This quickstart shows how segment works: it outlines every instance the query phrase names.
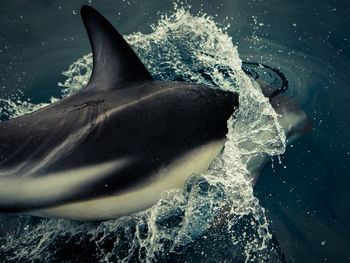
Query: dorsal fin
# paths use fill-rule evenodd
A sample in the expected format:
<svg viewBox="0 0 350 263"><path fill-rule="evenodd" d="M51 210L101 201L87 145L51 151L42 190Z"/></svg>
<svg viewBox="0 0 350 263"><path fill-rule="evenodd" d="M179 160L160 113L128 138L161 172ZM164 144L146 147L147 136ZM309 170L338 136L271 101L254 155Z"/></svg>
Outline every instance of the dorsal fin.
<svg viewBox="0 0 350 263"><path fill-rule="evenodd" d="M124 39L117 31L100 13L90 6L83 6L81 9L81 15L89 37L93 54L93 71L88 86L84 89L95 89L100 90L119 89L124 87L123 83L128 83L136 81L144 81L153 79L145 67L131 48Z"/></svg>

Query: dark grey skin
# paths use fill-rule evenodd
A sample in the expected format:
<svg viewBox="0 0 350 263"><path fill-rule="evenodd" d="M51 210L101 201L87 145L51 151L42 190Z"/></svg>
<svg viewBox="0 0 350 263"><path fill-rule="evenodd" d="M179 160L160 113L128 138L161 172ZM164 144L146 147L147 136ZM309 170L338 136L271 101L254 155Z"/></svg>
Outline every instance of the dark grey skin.
<svg viewBox="0 0 350 263"><path fill-rule="evenodd" d="M121 36L106 19L91 7L85 6L80 11L92 45L93 57L93 72L89 83L83 90L71 96L35 112L4 122L0 124L0 213L24 213L80 219L102 219L116 217L152 205L156 198L134 207L122 212L91 211L84 209L88 215L84 215L73 205L85 201L91 208L91 201L98 199L99 201L125 194L132 194L160 179L163 173L173 177L170 171L179 159L189 163L198 159L195 155L203 149L211 149L217 141L220 149L227 135L227 121L238 106L238 94L213 88L207 86L154 80L132 50ZM53 213L49 209L67 205L67 209Z"/></svg>

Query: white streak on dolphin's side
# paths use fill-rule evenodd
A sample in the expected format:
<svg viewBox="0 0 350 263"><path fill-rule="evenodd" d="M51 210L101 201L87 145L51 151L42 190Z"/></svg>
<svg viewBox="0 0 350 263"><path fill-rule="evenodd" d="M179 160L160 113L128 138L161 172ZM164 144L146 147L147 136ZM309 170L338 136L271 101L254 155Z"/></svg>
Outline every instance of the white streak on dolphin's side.
<svg viewBox="0 0 350 263"><path fill-rule="evenodd" d="M101 178L115 172L130 163L130 160L118 160L78 169L65 171L64 173L57 173L47 174L43 177L31 178L32 179L24 178L20 178L2 177L0 183L0 200L15 203L25 199L29 206L29 202L40 203L47 202L49 205L52 200L56 200L64 195L68 195L77 189L94 182L97 178Z"/></svg>

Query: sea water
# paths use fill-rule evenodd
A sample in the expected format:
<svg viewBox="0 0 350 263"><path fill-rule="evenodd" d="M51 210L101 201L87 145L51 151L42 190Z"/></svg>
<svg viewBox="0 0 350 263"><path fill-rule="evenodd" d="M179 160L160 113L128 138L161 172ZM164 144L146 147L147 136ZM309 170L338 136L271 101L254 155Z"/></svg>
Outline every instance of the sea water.
<svg viewBox="0 0 350 263"><path fill-rule="evenodd" d="M240 108L228 122L229 131L225 148L215 160L207 173L191 175L183 189L175 189L165 192L157 204L149 209L127 217L101 222L81 222L10 215L1 217L0 256L4 262L216 262L280 262L285 260L300 262L310 259L346 260L347 237L336 233L338 227L348 231L346 220L347 210L344 206L348 200L341 187L336 193L336 183L326 184L325 178L338 173L345 173L346 162L339 166L333 156L324 157L324 148L306 139L289 147L286 155L279 156L285 151L285 138L274 112L266 99L243 71L241 57L273 66L282 71L289 81L289 94L304 106L309 102L315 112L308 112L317 128L333 124L330 118L331 107L324 111L309 97L314 96L320 104L326 103L319 88L330 89L333 80L342 85L342 81L336 78L328 67L329 72L316 65L328 62L307 54L307 47L291 47L273 39L263 30L275 24L267 23L269 12L286 10L281 5L247 1L253 8L250 25L251 37L240 42L248 45L237 47L234 20L241 26L243 16L237 9L242 8L237 5L231 17L226 17L220 25L215 20L217 16L206 14L205 3L199 12L195 12L187 5L176 4L167 6L168 11L160 13L148 33L132 33L124 36L155 78L163 80L202 83L238 92L240 96ZM29 100L31 96L20 89L1 95L2 119L13 118L38 109L78 91L86 85L92 70L92 54L87 54L73 61L65 71L58 85L61 94L50 95L45 102ZM264 171L253 193L251 177L247 169L248 160L259 154L278 156ZM289 26L297 32L302 25L296 21ZM330 145L329 141L316 132L320 142ZM320 251L338 245L339 251L328 250L325 254ZM321 190L310 191L308 186L310 182ZM127 6L135 7L139 3L122 1ZM216 4L214 9L223 10L222 4ZM304 32L297 37L310 37ZM335 203L336 197L340 193L340 202ZM315 82L314 77L325 78ZM304 177L310 177L306 185ZM255 136L263 131L264 136ZM307 64L303 59L308 56ZM318 196L319 202L313 202Z"/></svg>

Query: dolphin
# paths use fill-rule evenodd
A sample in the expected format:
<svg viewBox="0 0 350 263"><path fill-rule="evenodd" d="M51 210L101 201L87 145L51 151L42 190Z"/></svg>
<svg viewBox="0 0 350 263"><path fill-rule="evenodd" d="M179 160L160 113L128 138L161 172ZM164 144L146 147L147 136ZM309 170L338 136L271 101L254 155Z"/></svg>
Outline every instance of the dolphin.
<svg viewBox="0 0 350 263"><path fill-rule="evenodd" d="M204 173L226 142L227 121L238 107L238 94L203 85L177 82L166 82L153 79L137 56L118 32L100 13L90 6L82 6L81 15L89 37L93 54L93 71L87 86L75 94L32 113L0 123L0 213L13 213L84 220L100 220L120 217L148 208L158 201L162 192L172 188L180 188L191 173ZM281 123L289 137L297 137L306 131L309 124L305 114L293 101L281 93L271 99L271 104L281 116ZM272 94L271 87L259 83L266 97ZM260 167L264 160L256 160L255 166Z"/></svg>
<svg viewBox="0 0 350 263"><path fill-rule="evenodd" d="M224 144L227 132L227 121L238 106L238 94L202 85L154 80L140 60L123 38L103 16L90 6L82 6L81 11L82 19L88 33L93 53L93 70L90 80L85 88L73 95L32 113L4 122L0 123L0 212L29 214L52 217L60 217L76 219L101 219L114 218L147 208L159 200L160 194L166 190L183 186L185 179L192 173L205 172L213 159L220 151Z"/></svg>

